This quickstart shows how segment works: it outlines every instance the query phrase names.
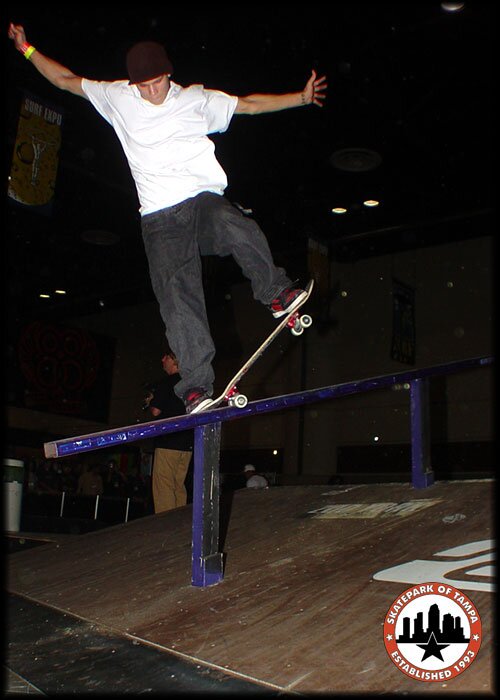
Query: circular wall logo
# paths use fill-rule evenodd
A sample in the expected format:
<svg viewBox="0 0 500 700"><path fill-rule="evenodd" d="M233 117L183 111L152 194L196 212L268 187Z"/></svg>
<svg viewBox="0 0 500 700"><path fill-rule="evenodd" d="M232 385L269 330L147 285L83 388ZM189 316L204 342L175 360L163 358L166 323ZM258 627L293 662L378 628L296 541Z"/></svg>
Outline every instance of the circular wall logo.
<svg viewBox="0 0 500 700"><path fill-rule="evenodd" d="M414 679L427 682L440 682L452 679L470 667L477 656L481 642L481 622L479 614L473 603L462 591L447 584L432 582L417 585L404 591L392 604L385 618L384 625L384 641L387 652L393 663L405 674Z"/></svg>

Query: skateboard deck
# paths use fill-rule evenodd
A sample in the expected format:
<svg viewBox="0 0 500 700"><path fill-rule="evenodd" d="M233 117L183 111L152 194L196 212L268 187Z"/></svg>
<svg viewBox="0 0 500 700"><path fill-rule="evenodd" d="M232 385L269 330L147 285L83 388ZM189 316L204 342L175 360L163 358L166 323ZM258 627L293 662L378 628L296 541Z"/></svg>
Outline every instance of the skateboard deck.
<svg viewBox="0 0 500 700"><path fill-rule="evenodd" d="M303 333L304 329L309 327L312 323L312 317L308 315L301 315L300 310L309 298L312 292L314 284L314 280L310 280L305 289L307 295L294 310L284 316L275 328L239 370L230 380L221 394L213 400L213 402L206 409L213 409L225 401L231 406L243 408L247 405L248 401L247 397L238 391L237 385L240 380L248 371L258 359L284 329L289 327L293 335L299 336Z"/></svg>

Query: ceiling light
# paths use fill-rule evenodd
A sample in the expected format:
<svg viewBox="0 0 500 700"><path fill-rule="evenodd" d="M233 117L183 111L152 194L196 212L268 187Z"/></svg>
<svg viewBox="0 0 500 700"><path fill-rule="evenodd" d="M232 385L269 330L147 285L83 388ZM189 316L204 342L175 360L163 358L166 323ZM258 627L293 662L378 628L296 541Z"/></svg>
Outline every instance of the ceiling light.
<svg viewBox="0 0 500 700"><path fill-rule="evenodd" d="M376 207L379 205L379 201L377 200L370 199L364 201L363 204L366 207Z"/></svg>
<svg viewBox="0 0 500 700"><path fill-rule="evenodd" d="M331 209L332 213L339 214L343 214L347 212L347 209L343 207L336 207Z"/></svg>
<svg viewBox="0 0 500 700"><path fill-rule="evenodd" d="M39 298L48 299L50 298L50 294L44 293L40 293L39 296Z"/></svg>
<svg viewBox="0 0 500 700"><path fill-rule="evenodd" d="M330 164L337 169L350 172L364 172L372 170L378 167L382 162L382 158L379 153L371 149L352 147L336 150L329 158Z"/></svg>
<svg viewBox="0 0 500 700"><path fill-rule="evenodd" d="M66 293L66 291L61 289L58 289L54 290L56 294L63 295L67 294Z"/></svg>
<svg viewBox="0 0 500 700"><path fill-rule="evenodd" d="M442 1L441 6L445 11L450 12L460 11L464 9L465 3L463 2L443 2Z"/></svg>

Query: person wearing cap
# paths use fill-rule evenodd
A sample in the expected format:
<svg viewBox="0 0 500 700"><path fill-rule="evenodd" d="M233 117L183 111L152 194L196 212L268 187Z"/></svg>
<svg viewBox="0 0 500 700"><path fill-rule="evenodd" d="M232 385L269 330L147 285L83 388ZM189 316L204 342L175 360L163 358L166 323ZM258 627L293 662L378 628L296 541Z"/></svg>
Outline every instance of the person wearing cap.
<svg viewBox="0 0 500 700"><path fill-rule="evenodd" d="M246 488L261 489L270 487L266 478L262 475L257 473L255 467L251 464L247 464L244 468L244 474L246 481Z"/></svg>
<svg viewBox="0 0 500 700"><path fill-rule="evenodd" d="M164 323L169 344L179 360L181 371L175 392L184 402L186 412L198 412L210 406L214 380L212 363L215 351L206 313L200 255L232 256L251 283L254 298L268 307L275 318L279 318L299 305L306 293L292 283L283 268L275 266L267 240L258 225L224 197L228 178L214 154L215 147L208 134L227 131L234 114L253 115L312 105L321 107L327 85L325 76L319 78L314 70L302 91L282 94L252 94L241 97L195 85L184 87L171 80L173 66L163 46L157 42L143 41L131 47L125 58L129 80L97 81L78 76L28 43L23 26L10 23L8 33L16 47L48 81L56 87L89 100L100 115L113 127L126 155L139 198L142 232L152 284Z"/></svg>

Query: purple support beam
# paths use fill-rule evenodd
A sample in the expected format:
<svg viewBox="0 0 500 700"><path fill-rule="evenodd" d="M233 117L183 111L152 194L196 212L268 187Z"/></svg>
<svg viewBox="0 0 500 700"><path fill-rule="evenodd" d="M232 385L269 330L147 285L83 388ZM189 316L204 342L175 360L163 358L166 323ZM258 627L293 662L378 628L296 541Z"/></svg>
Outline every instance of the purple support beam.
<svg viewBox="0 0 500 700"><path fill-rule="evenodd" d="M412 485L416 488L426 488L434 483L434 475L431 465L430 438L429 405L429 378L422 379L415 379L410 382L410 417L411 425Z"/></svg>
<svg viewBox="0 0 500 700"><path fill-rule="evenodd" d="M219 467L221 423L196 427L195 432L192 531L192 585L203 587L215 584L221 581L223 577L223 554L218 551L219 541Z"/></svg>

